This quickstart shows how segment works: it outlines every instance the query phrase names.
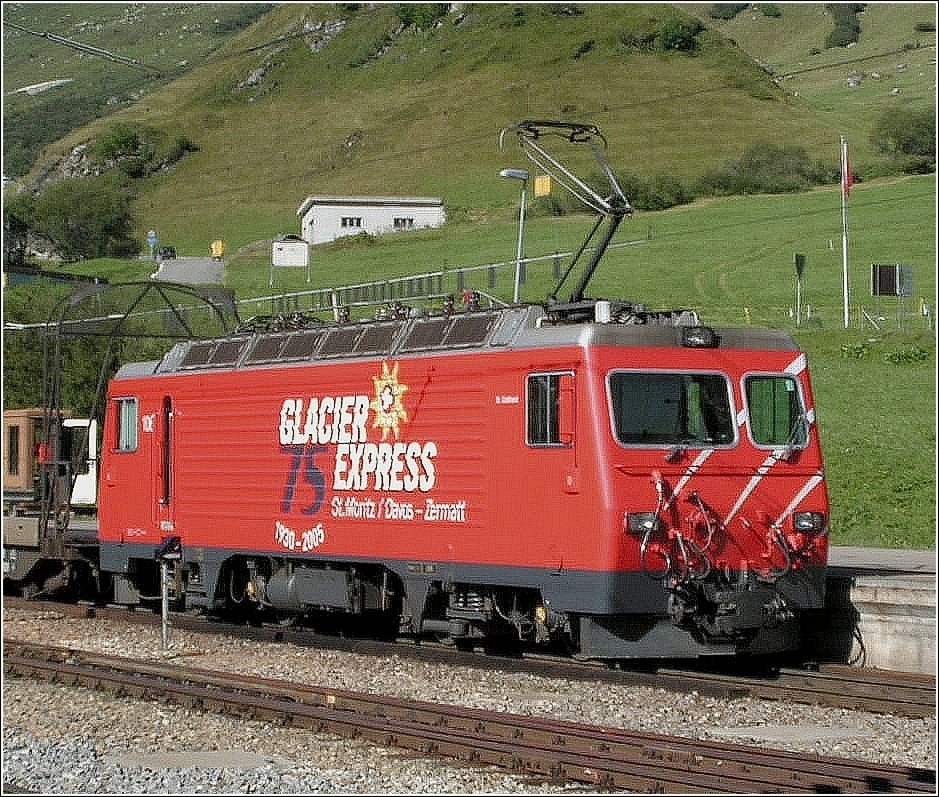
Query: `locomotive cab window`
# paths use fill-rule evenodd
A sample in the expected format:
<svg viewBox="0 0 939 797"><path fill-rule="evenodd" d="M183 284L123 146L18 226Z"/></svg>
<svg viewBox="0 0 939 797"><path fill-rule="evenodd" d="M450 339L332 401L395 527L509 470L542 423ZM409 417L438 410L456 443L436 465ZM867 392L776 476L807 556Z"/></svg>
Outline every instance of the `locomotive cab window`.
<svg viewBox="0 0 939 797"><path fill-rule="evenodd" d="M138 417L138 403L136 398L123 398L115 400L116 410L115 415L117 428L116 441L116 450L120 452L129 452L137 450L138 443L137 439Z"/></svg>
<svg viewBox="0 0 939 797"><path fill-rule="evenodd" d="M751 375L746 378L745 385L748 408L750 433L755 445L768 447L787 446L803 449L808 443L808 426L797 380L790 375Z"/></svg>
<svg viewBox="0 0 939 797"><path fill-rule="evenodd" d="M734 428L728 381L719 374L647 372L615 372L608 376L614 434L622 445L676 445L702 447L733 444Z"/></svg>
<svg viewBox="0 0 939 797"><path fill-rule="evenodd" d="M570 446L573 442L573 374L569 372L530 374L527 379L527 425L526 442L531 446Z"/></svg>

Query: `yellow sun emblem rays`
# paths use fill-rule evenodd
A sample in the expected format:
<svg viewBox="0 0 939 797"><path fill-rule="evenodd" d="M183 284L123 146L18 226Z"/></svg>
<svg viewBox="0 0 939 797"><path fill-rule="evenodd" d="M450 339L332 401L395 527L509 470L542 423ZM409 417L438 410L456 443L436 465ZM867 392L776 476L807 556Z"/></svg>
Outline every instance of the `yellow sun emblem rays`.
<svg viewBox="0 0 939 797"><path fill-rule="evenodd" d="M399 436L399 423L408 423L408 416L402 402L402 396L408 390L408 386L398 383L398 362L391 367L386 361L382 366L382 372L380 376L372 377L375 387L375 398L370 402L370 407L375 413L373 428L382 428L382 441L387 439L389 432L393 431L396 440Z"/></svg>

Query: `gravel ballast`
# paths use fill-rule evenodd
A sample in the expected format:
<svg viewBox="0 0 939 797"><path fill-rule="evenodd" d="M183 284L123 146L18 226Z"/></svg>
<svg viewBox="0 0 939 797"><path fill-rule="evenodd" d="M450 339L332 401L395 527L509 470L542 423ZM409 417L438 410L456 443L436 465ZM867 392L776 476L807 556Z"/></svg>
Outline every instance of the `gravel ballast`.
<svg viewBox="0 0 939 797"><path fill-rule="evenodd" d="M379 657L172 630L170 650L162 651L160 626L126 625L114 620L70 618L54 612L4 608L4 638L40 642L155 661L162 660L289 681L601 725L931 769L936 767L936 718L918 719L746 698L724 699L642 687L567 680L412 660L404 656ZM8 677L3 686L3 784L44 793L257 793L280 794L376 793L548 793L592 791L588 786L545 783L492 769L478 769L356 741L194 711L185 708Z"/></svg>

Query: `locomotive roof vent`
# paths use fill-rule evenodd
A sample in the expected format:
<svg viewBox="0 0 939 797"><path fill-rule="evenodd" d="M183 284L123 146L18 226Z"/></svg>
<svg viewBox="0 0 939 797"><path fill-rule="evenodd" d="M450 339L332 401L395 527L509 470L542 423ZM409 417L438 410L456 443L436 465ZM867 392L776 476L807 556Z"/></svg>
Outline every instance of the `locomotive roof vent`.
<svg viewBox="0 0 939 797"><path fill-rule="evenodd" d="M429 349L470 347L483 345L492 329L501 316L499 310L490 312L458 314L451 316L436 316L416 320L400 348L401 351L417 351Z"/></svg>
<svg viewBox="0 0 939 797"><path fill-rule="evenodd" d="M197 342L191 344L178 365L179 370L187 369L211 367L230 367L235 365L250 342L248 338L228 339Z"/></svg>
<svg viewBox="0 0 939 797"><path fill-rule="evenodd" d="M696 348L715 348L719 346L720 338L712 328L705 326L688 326L681 329L681 342L682 346Z"/></svg>
<svg viewBox="0 0 939 797"><path fill-rule="evenodd" d="M647 310L643 304L626 301L600 300L589 299L574 303L547 303L545 318L537 323L539 327L545 324L581 324L586 323L632 325L649 325L683 327L696 327L702 325L696 311L683 309L665 310Z"/></svg>

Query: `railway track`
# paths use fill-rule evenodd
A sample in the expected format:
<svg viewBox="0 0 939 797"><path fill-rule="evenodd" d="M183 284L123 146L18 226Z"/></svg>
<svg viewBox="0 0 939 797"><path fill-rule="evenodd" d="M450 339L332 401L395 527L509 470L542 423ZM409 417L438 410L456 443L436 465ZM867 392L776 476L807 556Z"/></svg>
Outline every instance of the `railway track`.
<svg viewBox="0 0 939 797"><path fill-rule="evenodd" d="M414 645L318 634L306 629L235 625L179 614L171 617L172 628L209 633L221 633L263 641L329 648L368 655L386 655L390 653L463 666L496 667L512 672L522 672L549 677L645 686L680 692L693 692L721 698L751 697L919 718L935 716L937 693L935 676L824 664L817 669L784 668L768 675L760 675L661 668L651 672L633 669L613 669L605 665L542 655L505 656L466 652L439 645ZM96 617L151 625L161 623L160 616L149 611L134 611L118 608L31 601L18 598L4 598L7 607L67 613L81 617Z"/></svg>
<svg viewBox="0 0 939 797"><path fill-rule="evenodd" d="M936 681L934 677L915 673L896 672L834 665L824 665L817 670L780 669L773 679L709 674L705 680L712 688L725 680L730 686L745 689L748 696L776 700L782 700L917 718L934 716L936 712ZM692 679L688 673L676 672L675 676L680 679ZM672 671L661 670L659 674L664 677L672 676Z"/></svg>
<svg viewBox="0 0 939 797"><path fill-rule="evenodd" d="M4 639L4 672L9 676L28 677L61 684L101 689L122 696L175 702L190 708L269 722L300 729L366 739L380 745L400 747L425 755L455 759L479 766L490 765L554 780L578 782L604 788L661 792L935 793L935 771L695 740L395 698L162 663L156 663Z"/></svg>

